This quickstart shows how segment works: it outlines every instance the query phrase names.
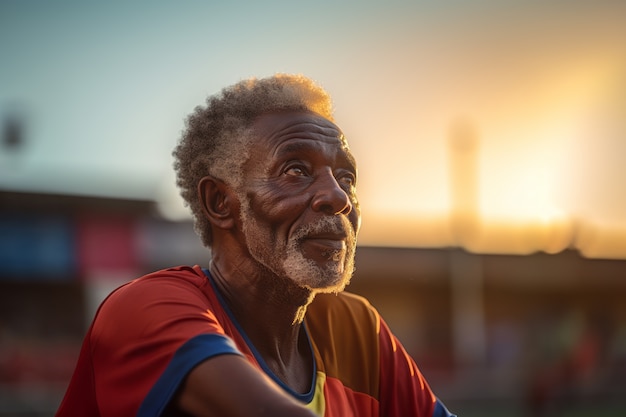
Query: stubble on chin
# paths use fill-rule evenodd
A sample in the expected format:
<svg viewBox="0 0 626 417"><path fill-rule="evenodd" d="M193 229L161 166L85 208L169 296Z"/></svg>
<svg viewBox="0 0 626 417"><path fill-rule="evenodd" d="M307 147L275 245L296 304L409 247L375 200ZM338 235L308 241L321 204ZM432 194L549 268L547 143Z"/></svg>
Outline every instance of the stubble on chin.
<svg viewBox="0 0 626 417"><path fill-rule="evenodd" d="M337 293L342 291L349 283L354 271L354 260L356 249L356 236L352 225L345 217L339 216L325 217L314 223L298 229L289 241L286 252L286 256L282 264L285 275L299 286L318 292L327 293ZM304 238L311 234L324 232L335 233L346 232L346 248L342 250L331 251L327 252L327 262L321 266L312 260L305 257L301 245Z"/></svg>
<svg viewBox="0 0 626 417"><path fill-rule="evenodd" d="M326 216L316 222L300 228L291 236L283 253L276 253L272 235L269 230L265 230L258 225L251 212L248 198L242 198L241 217L244 235L251 255L261 265L278 277L290 280L300 287L308 289L318 293L337 293L342 291L349 283L354 271L356 246L356 233L348 219L343 216ZM328 251L328 262L321 266L312 260L305 257L301 246L304 239L310 234L323 232L336 233L346 232L346 250Z"/></svg>

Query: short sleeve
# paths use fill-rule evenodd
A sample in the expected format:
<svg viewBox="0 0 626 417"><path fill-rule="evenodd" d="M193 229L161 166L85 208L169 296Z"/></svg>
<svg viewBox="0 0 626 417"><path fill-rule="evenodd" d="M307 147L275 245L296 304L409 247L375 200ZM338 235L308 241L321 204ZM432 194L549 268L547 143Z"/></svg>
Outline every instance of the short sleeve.
<svg viewBox="0 0 626 417"><path fill-rule="evenodd" d="M93 324L90 341L95 381L95 393L102 416L135 415L148 394L166 372L173 374L175 369L177 384L198 363L200 350L204 349L204 359L220 352L227 353L237 352L215 315L214 307L203 291L208 282L189 271L170 271L136 280L115 291L102 305ZM179 386L175 384L167 387L171 394Z"/></svg>
<svg viewBox="0 0 626 417"><path fill-rule="evenodd" d="M226 354L240 354L231 339L219 334L202 334L191 339L178 349L169 363L167 367L145 398L136 417L154 417L161 416L179 388L184 379L195 366L207 359L216 356Z"/></svg>

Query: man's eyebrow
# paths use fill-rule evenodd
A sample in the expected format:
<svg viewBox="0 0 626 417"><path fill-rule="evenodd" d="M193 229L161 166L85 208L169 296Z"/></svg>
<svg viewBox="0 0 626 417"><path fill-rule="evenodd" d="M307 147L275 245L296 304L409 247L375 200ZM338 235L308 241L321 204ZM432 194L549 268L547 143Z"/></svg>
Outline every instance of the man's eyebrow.
<svg viewBox="0 0 626 417"><path fill-rule="evenodd" d="M295 142L290 142L286 144L282 144L276 149L275 154L278 156L285 154L295 153L301 151L309 151L313 149L313 145L309 143L301 141L297 141Z"/></svg>
<svg viewBox="0 0 626 417"><path fill-rule="evenodd" d="M278 146L274 153L274 156L279 158L288 155L300 152L315 152L316 148L314 144L308 141L292 141L294 142L285 143ZM348 148L343 146L343 143L340 145L344 152L345 157L352 170L356 171L357 165L356 160Z"/></svg>

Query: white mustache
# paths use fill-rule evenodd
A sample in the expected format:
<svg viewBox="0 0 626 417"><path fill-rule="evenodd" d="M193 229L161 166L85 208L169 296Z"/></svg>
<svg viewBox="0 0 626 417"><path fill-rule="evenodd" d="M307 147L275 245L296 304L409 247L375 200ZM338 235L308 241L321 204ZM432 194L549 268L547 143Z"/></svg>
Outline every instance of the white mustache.
<svg viewBox="0 0 626 417"><path fill-rule="evenodd" d="M344 216L329 216L327 217L323 217L313 223L298 228L294 234L293 238L298 241L300 241L312 235L328 233L337 234L345 234L349 240L356 238L354 229L349 221Z"/></svg>

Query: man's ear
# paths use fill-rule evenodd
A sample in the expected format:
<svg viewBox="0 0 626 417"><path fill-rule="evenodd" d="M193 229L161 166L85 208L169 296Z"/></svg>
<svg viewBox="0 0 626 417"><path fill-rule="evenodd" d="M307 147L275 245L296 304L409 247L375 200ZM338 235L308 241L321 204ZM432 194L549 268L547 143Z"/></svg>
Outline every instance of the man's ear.
<svg viewBox="0 0 626 417"><path fill-rule="evenodd" d="M233 211L233 204L236 204L233 190L221 180L209 175L202 178L198 184L198 195L204 212L212 225L224 229L232 228L234 224Z"/></svg>

